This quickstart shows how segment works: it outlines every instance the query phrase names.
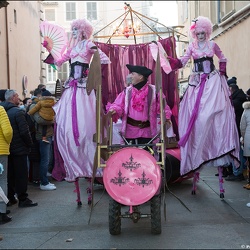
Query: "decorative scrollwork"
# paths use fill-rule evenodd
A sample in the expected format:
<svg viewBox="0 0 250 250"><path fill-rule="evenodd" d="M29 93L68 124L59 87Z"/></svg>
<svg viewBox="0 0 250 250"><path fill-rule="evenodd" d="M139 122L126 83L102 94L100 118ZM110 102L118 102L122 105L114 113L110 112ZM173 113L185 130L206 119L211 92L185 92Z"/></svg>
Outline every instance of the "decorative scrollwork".
<svg viewBox="0 0 250 250"><path fill-rule="evenodd" d="M120 185L118 186L125 185L129 180L129 178L123 177L122 178L122 173L119 169L118 176L119 177L115 177L110 180L110 182L115 184L116 185Z"/></svg>
<svg viewBox="0 0 250 250"><path fill-rule="evenodd" d="M135 179L134 182L136 184L143 187L146 186L147 186L153 183L153 180L148 178L145 178L146 176L145 172L143 170L142 177L142 178Z"/></svg>
<svg viewBox="0 0 250 250"><path fill-rule="evenodd" d="M133 162L133 158L132 153L130 159L129 157L130 161L128 162L127 160L126 163L122 163L122 167L126 168L124 169L129 169L131 171L141 167L141 164L136 162Z"/></svg>

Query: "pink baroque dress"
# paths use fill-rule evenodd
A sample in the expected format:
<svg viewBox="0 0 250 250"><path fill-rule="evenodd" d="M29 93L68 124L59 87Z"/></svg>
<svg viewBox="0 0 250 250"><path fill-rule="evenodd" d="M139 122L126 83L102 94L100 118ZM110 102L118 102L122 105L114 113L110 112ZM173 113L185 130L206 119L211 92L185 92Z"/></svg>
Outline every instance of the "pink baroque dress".
<svg viewBox="0 0 250 250"><path fill-rule="evenodd" d="M179 115L179 133L180 139L179 143L181 154L181 159L180 174L184 175L203 166L219 167L217 166L228 166L232 161L239 167L239 143L235 118L235 114L233 106L230 99L230 93L225 76L220 74L213 64L213 56L216 55L221 63L227 61L219 47L214 41L207 41L202 48L198 47L196 41L190 44L184 56L180 58L183 67L192 56L194 63L193 71L189 78L189 83L186 91L180 104Z"/></svg>
<svg viewBox="0 0 250 250"><path fill-rule="evenodd" d="M86 86L89 67L89 64L96 49L91 49L95 44L89 40L81 41L74 47L65 54L60 62L62 63L70 59L70 75L64 84L65 89L59 101L54 106L56 126L55 135L58 150L63 160L63 167L58 164L54 169L52 175L55 179L60 180L63 176L62 172L66 175L65 180L70 182L74 181L78 178L85 177L92 177L94 157L96 145L93 141L93 136L96 132L96 98L94 90L88 95L86 90ZM105 64L110 63L109 59L102 51L98 49L100 56L101 63ZM102 176L102 170L98 168L96 175L98 177Z"/></svg>

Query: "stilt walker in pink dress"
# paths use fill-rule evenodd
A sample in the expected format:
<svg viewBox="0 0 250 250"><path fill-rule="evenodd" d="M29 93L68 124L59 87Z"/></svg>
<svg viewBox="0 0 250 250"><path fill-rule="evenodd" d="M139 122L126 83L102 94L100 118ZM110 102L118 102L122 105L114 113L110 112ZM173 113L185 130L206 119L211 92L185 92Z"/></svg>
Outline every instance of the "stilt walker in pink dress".
<svg viewBox="0 0 250 250"><path fill-rule="evenodd" d="M93 55L97 48L95 44L90 40L93 30L93 26L85 19L73 20L71 24L72 36L67 51L60 60L57 60L55 64L60 67L64 62L69 61L70 65L70 75L63 85L65 89L59 101L53 107L55 113L56 129L55 136L58 149L63 160L63 169L58 169L59 166L55 166L52 175L55 179L61 170L65 172L65 180L69 182L75 182L78 205L81 205L79 184L78 181L79 178L86 177L90 180L92 178L94 157L96 146L93 140L93 136L96 132L96 98L94 90L88 95L86 90L86 86L89 67L89 64ZM98 49L100 56L101 63L105 64L110 63L109 59L102 51ZM88 189L89 198L87 203L91 204L91 190ZM98 168L96 176L102 176L102 171Z"/></svg>
<svg viewBox="0 0 250 250"><path fill-rule="evenodd" d="M173 70L184 67L188 60L192 57L194 61L194 66L193 71L189 78L189 84L187 89L180 104L179 115L179 134L180 138L179 143L181 154L181 161L180 174L184 175L194 170L194 182L192 194L195 194L196 187L196 183L199 179L199 174L198 169L204 166L217 167L219 174L220 197L224 199L224 192L222 174L222 168L227 166L234 160L239 167L239 143L234 110L230 98L231 94L226 81L226 66L227 60L218 45L213 41L209 40L212 30L212 23L207 17L199 16L193 23L189 30L193 40L189 45L184 56L179 59L168 57ZM219 58L219 70L216 69L213 62L214 54Z"/></svg>

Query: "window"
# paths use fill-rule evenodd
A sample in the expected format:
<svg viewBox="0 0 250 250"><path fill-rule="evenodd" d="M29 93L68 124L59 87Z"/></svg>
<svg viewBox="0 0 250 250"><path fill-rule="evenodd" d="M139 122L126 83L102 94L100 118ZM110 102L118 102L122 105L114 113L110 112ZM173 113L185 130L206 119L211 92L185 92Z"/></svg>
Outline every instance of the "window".
<svg viewBox="0 0 250 250"><path fill-rule="evenodd" d="M216 4L218 4L214 1L210 1L209 4L210 2L210 15L211 21L214 25L215 24L218 22L217 19L217 8Z"/></svg>
<svg viewBox="0 0 250 250"><path fill-rule="evenodd" d="M50 65L46 64L46 78L48 83L55 83L58 78L59 80L60 78L61 82L65 82L68 78L70 74L69 62L65 62L57 71Z"/></svg>
<svg viewBox="0 0 250 250"><path fill-rule="evenodd" d="M69 65L68 63L64 63L64 65L63 63L59 72L58 70L58 78L62 81L60 82L65 82L67 79L70 73L69 70Z"/></svg>
<svg viewBox="0 0 250 250"><path fill-rule="evenodd" d="M87 18L89 21L96 20L97 20L97 3L95 2L87 2Z"/></svg>
<svg viewBox="0 0 250 250"><path fill-rule="evenodd" d="M182 23L184 23L188 17L188 1L183 1L182 4L182 10L181 17Z"/></svg>
<svg viewBox="0 0 250 250"><path fill-rule="evenodd" d="M66 2L66 21L70 21L74 19L76 19L76 3L74 2Z"/></svg>
<svg viewBox="0 0 250 250"><path fill-rule="evenodd" d="M45 9L45 20L50 21L55 21L55 9Z"/></svg>
<svg viewBox="0 0 250 250"><path fill-rule="evenodd" d="M234 11L234 6L233 1L221 1L219 2L220 6L220 18L221 20L219 21L223 21L230 17L230 16L234 14L235 10Z"/></svg>
<svg viewBox="0 0 250 250"><path fill-rule="evenodd" d="M47 78L48 82L56 82L57 77L57 73L55 69L52 69L54 68L50 65L46 65L47 71Z"/></svg>

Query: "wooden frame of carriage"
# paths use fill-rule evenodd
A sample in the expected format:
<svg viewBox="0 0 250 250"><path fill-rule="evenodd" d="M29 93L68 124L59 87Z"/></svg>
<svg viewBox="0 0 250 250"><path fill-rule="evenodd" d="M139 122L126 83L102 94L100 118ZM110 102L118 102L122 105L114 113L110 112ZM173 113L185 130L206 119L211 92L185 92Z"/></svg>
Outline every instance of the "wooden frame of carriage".
<svg viewBox="0 0 250 250"><path fill-rule="evenodd" d="M109 204L109 231L111 235L116 235L121 233L121 218L131 218L135 224L140 218L151 218L151 232L154 234L161 234L161 192L165 193L165 158L166 142L165 144L166 133L162 85L162 81L160 61L158 52L156 64L156 92L160 97L160 131L148 144L130 145L112 144L113 125L112 118L108 115L103 113L101 97L101 65L98 51L96 51L91 64L88 78L87 91L89 94L94 88L96 91L96 131L95 137L96 145L96 150L94 162L93 179L94 180L97 167L103 167L103 177L104 185L111 198ZM151 154L142 148L156 146L158 154L161 154L160 160L157 161ZM140 205L150 201L151 213L143 214L140 210ZM119 162L119 157L129 151L131 156L127 166L124 162ZM121 205L129 206L129 212L121 213ZM136 170L141 167L142 178L137 177ZM130 175L129 178L121 177L123 170L125 174ZM159 139L157 143L152 143L158 137ZM163 197L165 212L165 194ZM146 171L149 178L145 179ZM143 154L143 160L139 157ZM146 188L147 184L153 184ZM136 167L131 166L135 163ZM141 161L138 164L138 159Z"/></svg>

